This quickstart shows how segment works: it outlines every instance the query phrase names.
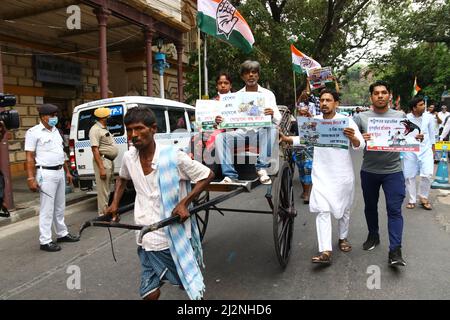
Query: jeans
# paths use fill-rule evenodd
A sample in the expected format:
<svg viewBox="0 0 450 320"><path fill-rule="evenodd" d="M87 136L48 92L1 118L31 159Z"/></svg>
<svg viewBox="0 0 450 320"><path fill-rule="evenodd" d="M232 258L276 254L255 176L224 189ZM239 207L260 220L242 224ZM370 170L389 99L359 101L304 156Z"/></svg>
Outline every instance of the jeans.
<svg viewBox="0 0 450 320"><path fill-rule="evenodd" d="M274 128L259 128L261 129L245 131L240 129L224 132L216 136L215 144L218 161L221 165L223 176L232 178L233 179L238 179L238 174L233 163L234 153L234 144L236 138L238 148L245 145L245 138L249 136L249 142L250 146L255 146L259 145L259 152L255 166L257 170L268 167L271 154L272 145L275 140L274 135L276 131Z"/></svg>
<svg viewBox="0 0 450 320"><path fill-rule="evenodd" d="M387 215L388 215L389 249L393 250L402 245L403 218L401 212L401 208L405 195L405 180L402 172L386 174L378 174L362 171L360 172L363 195L365 203L365 216L370 236L379 236L378 215L378 205L380 186L382 187L385 195Z"/></svg>

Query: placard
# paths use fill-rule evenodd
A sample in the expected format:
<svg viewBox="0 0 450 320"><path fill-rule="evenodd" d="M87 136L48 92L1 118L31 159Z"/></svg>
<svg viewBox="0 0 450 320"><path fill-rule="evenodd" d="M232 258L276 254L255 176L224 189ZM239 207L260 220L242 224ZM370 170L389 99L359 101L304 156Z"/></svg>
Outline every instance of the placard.
<svg viewBox="0 0 450 320"><path fill-rule="evenodd" d="M195 119L196 127L205 130L213 130L215 125L215 118L219 115L221 115L221 111L224 106L224 102L219 101L215 100L197 100L195 108Z"/></svg>
<svg viewBox="0 0 450 320"><path fill-rule="evenodd" d="M317 89L318 88L325 87L325 83L333 82L333 79L331 67L326 67L322 68L308 69L308 75L310 83L311 90Z"/></svg>
<svg viewBox="0 0 450 320"><path fill-rule="evenodd" d="M263 93L253 92L239 92L221 96L221 100L224 104L221 114L224 120L220 125L219 128L230 128L253 127L266 127L271 126L272 120L270 115L264 115L265 103L265 99Z"/></svg>
<svg viewBox="0 0 450 320"><path fill-rule="evenodd" d="M446 151L449 152L450 150L450 141L440 141L435 143L435 150L441 150L445 149L442 147L446 146Z"/></svg>
<svg viewBox="0 0 450 320"><path fill-rule="evenodd" d="M367 150L372 151L404 152L420 152L420 142L414 138L415 136L420 133L420 129L411 128L409 120L400 118L369 118L367 132L372 135L371 140L367 141Z"/></svg>
<svg viewBox="0 0 450 320"><path fill-rule="evenodd" d="M312 145L316 147L328 147L345 149L349 149L349 139L343 134L343 130L349 126L349 118L324 119L320 119L304 117L298 117L297 120L299 130L300 142L301 144Z"/></svg>
<svg viewBox="0 0 450 320"><path fill-rule="evenodd" d="M211 130L215 124L215 119L218 115L222 116L223 121L217 128L228 128L269 127L272 123L271 115L264 115L265 103L264 94L256 92L239 92L221 96L221 101L211 100L197 100L196 107L196 123L204 130Z"/></svg>

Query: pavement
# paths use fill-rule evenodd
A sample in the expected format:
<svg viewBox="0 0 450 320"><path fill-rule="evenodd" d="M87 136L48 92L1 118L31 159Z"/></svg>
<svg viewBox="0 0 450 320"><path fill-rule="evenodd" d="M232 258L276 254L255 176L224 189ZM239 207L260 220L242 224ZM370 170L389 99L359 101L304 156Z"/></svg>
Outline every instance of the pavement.
<svg viewBox="0 0 450 320"><path fill-rule="evenodd" d="M0 217L0 227L5 226L25 220L39 215L39 193L30 191L27 185L27 177L17 177L12 179L13 193L15 209L9 210L12 217L6 218ZM66 211L73 211L73 209L82 210L89 208L96 204L96 195L95 190L87 191L71 186L66 186Z"/></svg>

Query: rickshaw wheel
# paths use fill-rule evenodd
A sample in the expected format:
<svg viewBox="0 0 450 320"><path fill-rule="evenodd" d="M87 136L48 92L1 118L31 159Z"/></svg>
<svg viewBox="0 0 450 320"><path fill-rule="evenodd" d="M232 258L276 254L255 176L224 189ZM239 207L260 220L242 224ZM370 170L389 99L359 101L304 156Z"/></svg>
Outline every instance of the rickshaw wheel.
<svg viewBox="0 0 450 320"><path fill-rule="evenodd" d="M288 162L284 161L282 166L279 171L274 183L272 190L273 196L273 231L276 254L279 262L283 269L287 266L290 255L293 237L294 221L296 214L294 203L294 194L292 180L292 172Z"/></svg>
<svg viewBox="0 0 450 320"><path fill-rule="evenodd" d="M195 217L197 224L200 236L200 240L203 241L204 235L205 235L209 219L209 209L204 209L206 210L200 211L195 213ZM194 207L205 203L209 201L210 199L209 191L203 191L198 197L198 198L193 201L193 205Z"/></svg>

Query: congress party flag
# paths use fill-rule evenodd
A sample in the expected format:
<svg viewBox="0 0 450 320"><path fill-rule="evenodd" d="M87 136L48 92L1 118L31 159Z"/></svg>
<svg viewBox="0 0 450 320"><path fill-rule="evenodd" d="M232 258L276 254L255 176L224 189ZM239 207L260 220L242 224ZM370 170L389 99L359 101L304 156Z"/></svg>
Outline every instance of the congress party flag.
<svg viewBox="0 0 450 320"><path fill-rule="evenodd" d="M299 51L295 46L291 44L291 48L292 60L293 68L295 72L300 73L306 72L307 70L317 68L321 68L321 66L318 62Z"/></svg>
<svg viewBox="0 0 450 320"><path fill-rule="evenodd" d="M247 53L251 51L254 42L254 38L251 30L245 19L242 16L230 2L229 0L198 0L197 4L198 8L197 19L197 24L201 31L212 36L217 37L241 49Z"/></svg>

